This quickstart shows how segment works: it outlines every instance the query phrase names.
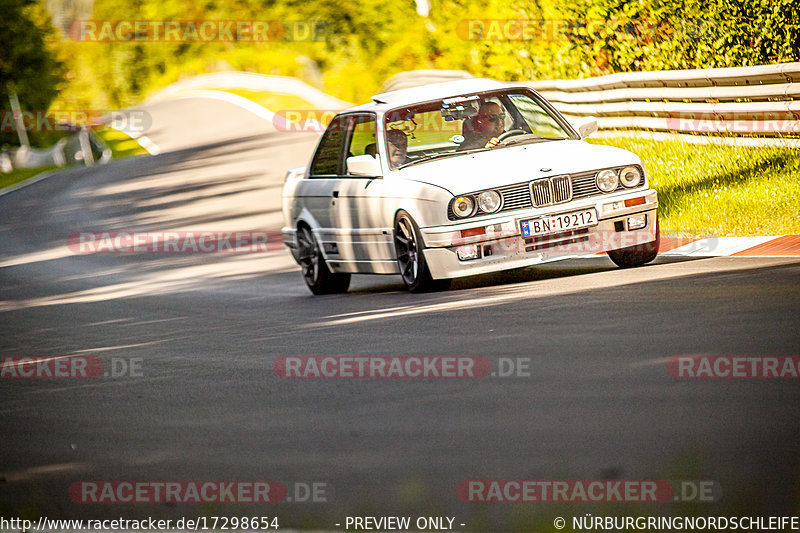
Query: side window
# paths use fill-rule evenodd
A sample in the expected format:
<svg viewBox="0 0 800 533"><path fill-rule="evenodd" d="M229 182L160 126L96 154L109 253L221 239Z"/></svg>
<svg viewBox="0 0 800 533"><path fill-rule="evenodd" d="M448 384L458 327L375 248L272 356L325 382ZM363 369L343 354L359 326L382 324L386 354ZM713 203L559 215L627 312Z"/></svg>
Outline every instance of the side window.
<svg viewBox="0 0 800 533"><path fill-rule="evenodd" d="M360 115L355 117L355 122L351 132L348 147L348 156L370 155L375 156L377 152L376 137L376 116L371 114L369 115Z"/></svg>
<svg viewBox="0 0 800 533"><path fill-rule="evenodd" d="M348 118L346 117L338 116L333 119L324 133L311 164L310 176L323 176L338 175L342 174L341 163L341 159L342 145L345 138L344 134L347 128Z"/></svg>

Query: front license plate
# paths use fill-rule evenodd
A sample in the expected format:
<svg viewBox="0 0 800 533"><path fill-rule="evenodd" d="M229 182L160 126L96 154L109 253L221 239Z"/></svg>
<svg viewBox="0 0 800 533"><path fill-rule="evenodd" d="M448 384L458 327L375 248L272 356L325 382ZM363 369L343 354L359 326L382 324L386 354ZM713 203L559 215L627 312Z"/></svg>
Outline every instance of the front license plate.
<svg viewBox="0 0 800 533"><path fill-rule="evenodd" d="M523 237L531 237L539 235L569 231L580 228L596 225L598 222L596 210L593 208L584 210L567 213L559 215L521 221L520 224Z"/></svg>

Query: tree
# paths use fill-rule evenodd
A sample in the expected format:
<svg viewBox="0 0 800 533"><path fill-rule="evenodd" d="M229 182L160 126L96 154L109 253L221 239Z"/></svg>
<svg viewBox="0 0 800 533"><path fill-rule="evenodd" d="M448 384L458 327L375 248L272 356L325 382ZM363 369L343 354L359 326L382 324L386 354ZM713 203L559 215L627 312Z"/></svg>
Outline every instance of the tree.
<svg viewBox="0 0 800 533"><path fill-rule="evenodd" d="M52 38L53 32L49 17L43 7L34 0L0 0L1 15L0 20L0 102L0 108L4 113L10 110L9 95L16 92L22 108L26 110L39 110L46 111L58 94L58 88L63 79L63 65L56 59L47 46L47 41ZM16 131L7 132L4 127L0 134L0 143L18 144ZM34 139L41 138L34 135Z"/></svg>

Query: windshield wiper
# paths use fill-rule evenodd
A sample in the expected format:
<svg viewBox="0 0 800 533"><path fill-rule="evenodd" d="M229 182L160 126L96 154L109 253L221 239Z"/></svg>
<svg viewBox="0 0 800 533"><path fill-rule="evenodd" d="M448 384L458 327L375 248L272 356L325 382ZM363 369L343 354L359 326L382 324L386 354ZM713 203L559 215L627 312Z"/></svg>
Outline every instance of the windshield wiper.
<svg viewBox="0 0 800 533"><path fill-rule="evenodd" d="M508 146L516 144L529 143L541 142L548 141L565 140L565 138L559 137L544 137L533 134L527 134L527 135L515 137L512 137L499 143L498 146Z"/></svg>
<svg viewBox="0 0 800 533"><path fill-rule="evenodd" d="M462 155L489 150L493 147L485 148L487 147L480 147L466 150L437 154L410 161L395 168L398 170L420 163L438 159Z"/></svg>

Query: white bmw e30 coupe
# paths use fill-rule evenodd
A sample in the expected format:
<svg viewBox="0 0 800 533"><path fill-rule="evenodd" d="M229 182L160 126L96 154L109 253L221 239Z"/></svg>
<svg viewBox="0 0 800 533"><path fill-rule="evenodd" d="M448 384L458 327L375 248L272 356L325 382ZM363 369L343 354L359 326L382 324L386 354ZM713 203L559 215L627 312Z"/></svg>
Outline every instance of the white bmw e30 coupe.
<svg viewBox="0 0 800 533"><path fill-rule="evenodd" d="M571 124L549 103L531 88L484 79L469 79L395 91L374 96L372 102L343 111L330 122L307 166L288 170L283 190L284 241L302 269L305 281L315 295L347 291L352 273L399 274L410 291L422 291L446 287L452 278L524 267L545 262L606 252L621 267L639 266L655 259L659 244L657 192L649 188L643 164L635 154L613 147L589 144L583 140L598 128L592 117Z"/></svg>

